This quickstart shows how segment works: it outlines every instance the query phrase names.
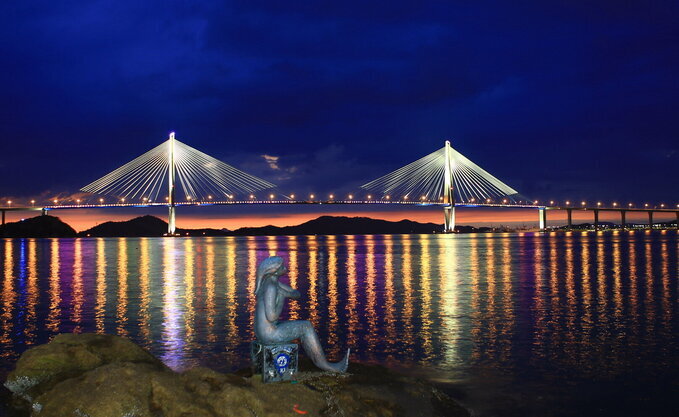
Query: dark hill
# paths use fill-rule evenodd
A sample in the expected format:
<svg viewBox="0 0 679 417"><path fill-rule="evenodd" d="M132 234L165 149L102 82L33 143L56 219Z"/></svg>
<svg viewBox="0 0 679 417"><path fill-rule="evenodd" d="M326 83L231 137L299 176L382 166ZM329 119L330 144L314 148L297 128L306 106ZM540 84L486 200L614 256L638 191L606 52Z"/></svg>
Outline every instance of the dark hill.
<svg viewBox="0 0 679 417"><path fill-rule="evenodd" d="M238 235L302 235L325 234L386 234L431 233L438 232L443 226L432 223L420 223L407 220L396 222L359 217L347 217L323 216L298 225L282 227L272 226L241 228L235 231L208 229L176 229L179 235L201 236ZM147 215L123 222L107 222L79 233L78 236L105 237L146 237L163 236L167 231L167 223L159 218Z"/></svg>
<svg viewBox="0 0 679 417"><path fill-rule="evenodd" d="M274 226L267 226L256 228L240 228L232 233L236 235L302 235L325 234L331 235L342 234L426 234L440 231L443 226L433 223L420 223L408 220L403 220L396 222L360 217L330 216L323 216L295 226L278 227Z"/></svg>
<svg viewBox="0 0 679 417"><path fill-rule="evenodd" d="M76 237L76 232L72 227L62 221L57 217L46 215L39 216L15 222L0 225L0 237L13 238L36 238L59 237Z"/></svg>
<svg viewBox="0 0 679 417"><path fill-rule="evenodd" d="M126 221L116 222L109 221L96 226L90 229L78 233L78 236L85 237L158 237L167 234L168 223L154 216L147 215ZM192 236L206 235L208 236L225 235L230 234L226 231L211 229L177 229L177 233L181 235L186 235L187 233Z"/></svg>
<svg viewBox="0 0 679 417"><path fill-rule="evenodd" d="M78 233L79 236L106 237L146 237L161 236L167 232L167 223L156 217L148 215L139 217L126 221L115 222L111 221L100 224L90 229Z"/></svg>
<svg viewBox="0 0 679 417"><path fill-rule="evenodd" d="M394 222L363 217L323 216L298 225L282 227L272 226L241 228L235 231L211 229L177 229L177 234L184 236L268 235L303 235L326 234L332 235L347 234L425 234L441 232L442 225L433 223L420 223L408 220ZM81 237L157 237L164 236L167 231L167 223L156 217L147 215L122 222L106 222L77 234ZM55 217L49 216L39 216L17 223L10 223L0 228L0 237L74 237L77 233L72 228ZM468 226L458 226L457 230L464 233L486 231Z"/></svg>

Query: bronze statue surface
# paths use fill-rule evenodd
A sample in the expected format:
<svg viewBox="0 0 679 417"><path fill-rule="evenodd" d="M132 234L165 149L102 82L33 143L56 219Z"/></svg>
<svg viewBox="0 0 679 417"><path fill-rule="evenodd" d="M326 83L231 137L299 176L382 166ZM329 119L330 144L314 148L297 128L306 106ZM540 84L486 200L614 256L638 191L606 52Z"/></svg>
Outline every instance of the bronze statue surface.
<svg viewBox="0 0 679 417"><path fill-rule="evenodd" d="M279 281L278 277L287 272L283 259L277 256L271 256L262 261L258 267L256 278L256 303L254 323L255 335L260 342L265 344L286 343L299 338L306 353L317 367L326 371L341 372L346 372L348 365L349 349L342 361L335 363L329 362L326 358L318 336L311 323L306 320L278 321L283 308L286 298L297 299L301 296L299 291Z"/></svg>

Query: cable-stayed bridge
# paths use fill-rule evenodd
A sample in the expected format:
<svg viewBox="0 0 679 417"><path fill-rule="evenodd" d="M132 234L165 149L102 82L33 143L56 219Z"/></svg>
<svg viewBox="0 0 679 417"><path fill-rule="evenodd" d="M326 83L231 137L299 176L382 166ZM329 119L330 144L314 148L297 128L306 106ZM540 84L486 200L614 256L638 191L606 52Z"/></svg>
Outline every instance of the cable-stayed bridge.
<svg viewBox="0 0 679 417"><path fill-rule="evenodd" d="M249 194L276 186L271 183L241 171L177 140L173 131L167 141L108 174L85 186L80 190L91 194L113 196L122 200L149 202L157 201L166 189L167 203L169 208L168 225L168 233L175 234L175 214L178 196L186 201L198 201L212 199L212 196L224 196L231 199L238 194Z"/></svg>
<svg viewBox="0 0 679 417"><path fill-rule="evenodd" d="M454 231L455 221L455 201L486 204L499 199L504 203L521 204L526 200L515 190L493 176L452 148L449 141L445 141L444 147L388 174L361 186L365 190L377 193L383 198L387 198L392 195L401 196L406 200L414 198L423 201L437 201L444 205L444 231L449 232Z"/></svg>
<svg viewBox="0 0 679 417"><path fill-rule="evenodd" d="M325 196L310 194L306 196L284 195L270 191L275 188L274 184L240 170L179 141L173 131L165 142L100 178L85 186L80 190L93 196L95 203L78 201L68 204L54 200L52 204L36 208L34 199L30 207L11 206L11 201L1 208L3 225L6 211L41 210L43 214L50 210L119 207L145 207L168 206L168 234L174 235L176 227L176 208L182 206L249 204L389 204L431 206L442 206L444 213L444 232L455 232L455 207L487 207L528 208L538 210L540 230L546 229L546 210L565 210L571 227L573 210L591 210L594 214L594 223L597 228L599 211L620 211L622 227L626 224L626 213L632 211L647 211L651 227L654 212L675 212L679 224L679 208L661 206L625 207L613 203L613 207L606 207L599 203L590 207L584 202L572 205L568 200L565 205L545 204L529 200L451 147L447 140L442 148L396 170L361 186L362 192L337 198L332 194ZM265 191L267 195L262 199L257 194Z"/></svg>

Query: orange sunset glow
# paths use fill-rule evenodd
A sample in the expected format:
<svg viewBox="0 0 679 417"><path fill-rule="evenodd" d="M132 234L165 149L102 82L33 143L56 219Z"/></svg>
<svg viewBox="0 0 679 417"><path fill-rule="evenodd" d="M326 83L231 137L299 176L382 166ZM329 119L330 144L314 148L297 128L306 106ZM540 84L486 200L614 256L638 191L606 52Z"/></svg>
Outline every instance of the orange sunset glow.
<svg viewBox="0 0 679 417"><path fill-rule="evenodd" d="M299 206L278 211L276 207L254 208L249 212L207 207L199 208L184 208L178 211L177 220L178 227L192 229L207 228L235 230L242 227L285 226L297 225L324 215L356 217L366 217L391 221L399 221L405 219L423 223L443 224L442 210L438 207L414 207L402 208L396 207L379 210L369 210L364 207ZM457 208L456 215L458 225L485 226L536 227L538 223L537 210L525 209ZM167 221L166 209L147 209L143 210L131 208L119 210L96 209L64 210L55 210L48 213L58 217L78 231L83 231L107 221L124 221L144 215L152 215ZM566 211L550 210L547 215L548 225L562 225L566 223ZM591 211L573 211L573 223L593 222L593 216ZM614 212L601 212L599 219L603 222L620 222L619 214ZM35 213L8 212L6 221L16 221L29 217L33 217ZM648 219L645 213L629 212L626 221L645 223ZM655 221L665 221L674 219L674 214L664 215L656 212Z"/></svg>

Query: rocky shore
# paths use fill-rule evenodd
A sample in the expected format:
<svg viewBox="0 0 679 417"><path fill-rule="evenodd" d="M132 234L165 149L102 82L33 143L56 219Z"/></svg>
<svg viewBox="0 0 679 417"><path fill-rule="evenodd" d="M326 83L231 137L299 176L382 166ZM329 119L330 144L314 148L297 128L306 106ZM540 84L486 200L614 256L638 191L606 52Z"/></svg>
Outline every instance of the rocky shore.
<svg viewBox="0 0 679 417"><path fill-rule="evenodd" d="M263 384L259 375L252 375L249 369L229 374L220 373L207 368L196 368L180 373L171 370L155 357L127 339L116 336L95 334L59 334L50 343L32 348L23 354L3 385L12 393L12 407L18 415L48 417L76 416L81 417L213 417L334 416L432 416L461 417L470 415L449 397L427 382L397 374L383 367L351 363L348 374L335 374L320 372L302 365L295 382Z"/></svg>

